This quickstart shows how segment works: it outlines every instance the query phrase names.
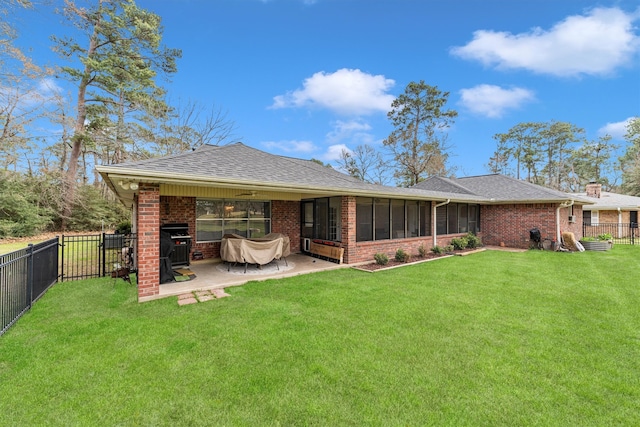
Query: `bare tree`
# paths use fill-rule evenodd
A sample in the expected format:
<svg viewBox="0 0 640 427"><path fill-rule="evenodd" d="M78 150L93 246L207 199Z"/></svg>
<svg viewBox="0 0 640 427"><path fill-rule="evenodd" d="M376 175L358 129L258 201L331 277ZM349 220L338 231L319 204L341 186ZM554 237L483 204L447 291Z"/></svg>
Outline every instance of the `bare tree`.
<svg viewBox="0 0 640 427"><path fill-rule="evenodd" d="M376 151L375 148L367 144L359 145L352 151L342 150L340 157L337 161L339 168L354 177L367 182L384 185L389 182L389 178L388 174L391 168L385 160L380 152Z"/></svg>

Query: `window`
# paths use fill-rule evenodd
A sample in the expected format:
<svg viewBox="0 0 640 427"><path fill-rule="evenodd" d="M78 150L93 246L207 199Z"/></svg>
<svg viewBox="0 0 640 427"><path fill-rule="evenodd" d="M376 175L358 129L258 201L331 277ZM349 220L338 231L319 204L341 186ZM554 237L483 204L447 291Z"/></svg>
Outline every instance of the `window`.
<svg viewBox="0 0 640 427"><path fill-rule="evenodd" d="M591 224L593 225L597 225L599 222L599 211L594 210L592 211L591 212Z"/></svg>
<svg viewBox="0 0 640 427"><path fill-rule="evenodd" d="M419 236L420 231L419 226L419 203L415 201L407 201L406 204L407 237L415 237Z"/></svg>
<svg viewBox="0 0 640 427"><path fill-rule="evenodd" d="M260 237L271 232L271 222L270 201L224 200L196 200L196 242L205 242L220 241L224 235L232 233L247 237Z"/></svg>

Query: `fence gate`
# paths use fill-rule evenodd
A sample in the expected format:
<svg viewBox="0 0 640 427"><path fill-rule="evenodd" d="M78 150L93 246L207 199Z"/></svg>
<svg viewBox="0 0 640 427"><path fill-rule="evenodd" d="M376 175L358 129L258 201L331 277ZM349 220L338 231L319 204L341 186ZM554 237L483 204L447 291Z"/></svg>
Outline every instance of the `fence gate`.
<svg viewBox="0 0 640 427"><path fill-rule="evenodd" d="M137 239L135 234L110 234L102 233L85 235L62 236L61 247L60 280L67 281L101 277L107 276L113 271L121 267L128 267L132 272L136 271L135 264L135 256Z"/></svg>

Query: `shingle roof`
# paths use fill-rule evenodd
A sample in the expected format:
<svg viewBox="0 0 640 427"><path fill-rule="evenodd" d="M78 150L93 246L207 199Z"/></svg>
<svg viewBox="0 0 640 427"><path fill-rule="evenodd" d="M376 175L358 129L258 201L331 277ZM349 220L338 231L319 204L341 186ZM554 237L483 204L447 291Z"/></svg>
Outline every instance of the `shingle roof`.
<svg viewBox="0 0 640 427"><path fill-rule="evenodd" d="M566 201L571 199L571 195L500 175L491 175L454 179L433 177L411 188L401 188L367 183L313 161L275 155L238 143L221 146L202 146L196 150L174 155L140 161L97 167L104 179L115 189L114 181L125 177L145 182L170 182L185 185L203 185L220 186L229 185L276 189L294 192L327 192L375 197L422 198L426 199L484 203L502 202L551 201Z"/></svg>
<svg viewBox="0 0 640 427"><path fill-rule="evenodd" d="M466 195L475 195L493 202L534 202L538 201L559 202L575 199L578 203L589 202L580 197L573 196L567 193L551 189L503 175L496 174L458 178L431 177L419 183L414 187L427 190L450 191Z"/></svg>
<svg viewBox="0 0 640 427"><path fill-rule="evenodd" d="M591 197L587 196L585 192L579 193L572 193L591 202L593 205L587 205L582 209L589 210L616 210L619 208L623 210L636 210L640 209L640 197L601 191L601 198Z"/></svg>

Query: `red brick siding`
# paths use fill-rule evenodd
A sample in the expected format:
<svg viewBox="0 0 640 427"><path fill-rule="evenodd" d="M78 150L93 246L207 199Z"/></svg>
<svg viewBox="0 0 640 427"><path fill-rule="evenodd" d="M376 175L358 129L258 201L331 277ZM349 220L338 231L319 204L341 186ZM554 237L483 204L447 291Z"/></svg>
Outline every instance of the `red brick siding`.
<svg viewBox="0 0 640 427"><path fill-rule="evenodd" d="M344 250L343 258L343 262L348 264L357 262L358 256L357 257L358 252L356 238L356 198L352 196L343 196L341 204L341 237Z"/></svg>
<svg viewBox="0 0 640 427"><path fill-rule="evenodd" d="M499 245L503 244L508 247L523 248L530 248L529 231L535 227L540 229L542 239L556 239L556 214L557 204L507 204L509 205L481 206L481 228L483 244L488 245ZM576 218L576 223L569 223L568 218L570 208L560 208L560 231L572 231L579 239L581 235L582 213L581 206L573 206L573 211Z"/></svg>
<svg viewBox="0 0 640 427"><path fill-rule="evenodd" d="M185 197L163 196L160 199L160 219L162 224L177 222L185 222L189 224L189 233L193 238L192 252L196 250L202 252L205 258L216 258L220 256L220 242L216 242L196 243L196 197ZM300 203L296 201L283 201L273 200L271 207L272 213L271 230L289 236L291 244L291 251L295 253L300 251Z"/></svg>
<svg viewBox="0 0 640 427"><path fill-rule="evenodd" d="M160 203L159 188L157 185L141 183L136 205L137 211L137 223L138 243L137 247L138 275L138 298L150 297L159 294L159 259L160 255L159 246L159 236L160 214L159 209Z"/></svg>
<svg viewBox="0 0 640 427"><path fill-rule="evenodd" d="M289 201L273 200L271 203L271 231L275 233L282 233L290 238L291 252L295 253L300 251L301 237L301 226L300 222L301 218L300 202L296 201Z"/></svg>

